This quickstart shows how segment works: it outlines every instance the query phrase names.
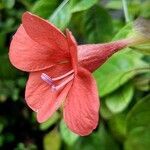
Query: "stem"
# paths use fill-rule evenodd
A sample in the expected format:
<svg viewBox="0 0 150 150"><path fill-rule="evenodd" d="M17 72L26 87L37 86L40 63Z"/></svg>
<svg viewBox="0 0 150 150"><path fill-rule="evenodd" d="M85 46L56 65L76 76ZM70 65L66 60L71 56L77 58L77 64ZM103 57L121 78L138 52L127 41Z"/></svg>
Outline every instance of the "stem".
<svg viewBox="0 0 150 150"><path fill-rule="evenodd" d="M70 0L64 0L57 8L54 12L50 18L51 21L53 21L59 12L69 1Z"/></svg>
<svg viewBox="0 0 150 150"><path fill-rule="evenodd" d="M123 8L126 22L129 22L130 21L129 16L127 4L127 1L126 0L122 0Z"/></svg>

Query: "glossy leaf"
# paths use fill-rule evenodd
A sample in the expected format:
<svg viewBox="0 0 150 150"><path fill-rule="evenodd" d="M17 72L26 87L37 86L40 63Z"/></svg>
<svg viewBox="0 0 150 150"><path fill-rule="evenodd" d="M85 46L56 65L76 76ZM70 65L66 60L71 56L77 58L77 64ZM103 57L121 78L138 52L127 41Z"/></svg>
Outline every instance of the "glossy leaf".
<svg viewBox="0 0 150 150"><path fill-rule="evenodd" d="M102 100L101 103L100 114L103 118L108 119L110 119L113 115L113 114L108 108L105 103L106 102Z"/></svg>
<svg viewBox="0 0 150 150"><path fill-rule="evenodd" d="M66 144L71 146L71 145L75 144L75 143L79 137L78 135L70 131L66 125L63 120L62 120L60 124L60 132L63 140L64 140Z"/></svg>
<svg viewBox="0 0 150 150"><path fill-rule="evenodd" d="M85 34L84 38L85 38L87 42L93 43L104 42L110 40L112 36L113 31L113 27L110 15L107 12L103 7L99 6L95 6L93 7L85 13L84 20L84 34Z"/></svg>
<svg viewBox="0 0 150 150"><path fill-rule="evenodd" d="M116 54L113 56L94 73L94 75L97 81L99 90L101 96L105 96L108 94L109 94L118 88L126 82L135 76L136 72L137 74L136 69L139 68L145 67L148 65L140 59L140 56L136 53L129 51L126 50Z"/></svg>
<svg viewBox="0 0 150 150"><path fill-rule="evenodd" d="M141 127L145 127L145 128L149 126L150 120L150 108L149 110L150 106L150 95L148 95L148 96L143 99L142 99L138 102L137 103L131 110L128 114L127 117L126 121L127 125L127 132L131 132L134 128Z"/></svg>
<svg viewBox="0 0 150 150"><path fill-rule="evenodd" d="M88 9L98 2L98 0L82 0L76 1L78 0L72 0L73 5L71 10L72 12L73 13L83 11Z"/></svg>
<svg viewBox="0 0 150 150"><path fill-rule="evenodd" d="M32 6L31 12L35 13L35 14L45 18L47 18L51 15L58 4L58 0L40 0L36 2L35 3L33 7Z"/></svg>
<svg viewBox="0 0 150 150"><path fill-rule="evenodd" d="M53 23L58 27L63 30L68 26L71 19L73 13L82 11L86 10L90 8L95 4L97 3L97 0L78 0L80 1L76 0L69 0L71 1L64 0L55 10L51 16L49 17L49 21L51 21Z"/></svg>
<svg viewBox="0 0 150 150"><path fill-rule="evenodd" d="M122 113L115 115L111 117L108 121L108 124L110 129L113 134L113 135L118 141L123 142L125 140L126 136L126 123L125 121L126 115L125 113Z"/></svg>
<svg viewBox="0 0 150 150"><path fill-rule="evenodd" d="M62 7L58 12L57 10L58 8L55 10L53 14L49 17L49 21L56 25L56 26L62 30L64 30L66 28L70 21L72 15L71 10L71 4L70 6L68 2L66 5Z"/></svg>
<svg viewBox="0 0 150 150"><path fill-rule="evenodd" d="M116 91L111 94L107 96L106 97L105 101L106 105L109 109L111 112L116 113L122 112L129 104L131 101L134 93L133 92L133 86L130 82L130 84L127 84L122 87Z"/></svg>
<svg viewBox="0 0 150 150"><path fill-rule="evenodd" d="M127 140L125 142L125 146L124 144L125 150L149 150L150 146L150 127L145 127L147 128L141 127L137 128L136 128L132 130L128 136Z"/></svg>
<svg viewBox="0 0 150 150"><path fill-rule="evenodd" d="M76 150L82 149L83 150L109 150L111 146L111 150L119 150L119 148L117 144L110 134L107 131L102 124L102 122L100 126L100 127L97 132L92 134L92 135L89 136L84 138L80 138L77 143L75 149Z"/></svg>

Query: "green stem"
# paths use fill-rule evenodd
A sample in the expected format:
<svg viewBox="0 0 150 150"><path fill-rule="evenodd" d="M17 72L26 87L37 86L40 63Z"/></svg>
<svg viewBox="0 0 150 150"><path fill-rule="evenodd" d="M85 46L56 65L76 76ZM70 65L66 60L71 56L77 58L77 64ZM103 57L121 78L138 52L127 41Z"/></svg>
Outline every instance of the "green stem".
<svg viewBox="0 0 150 150"><path fill-rule="evenodd" d="M126 0L122 0L123 8L126 22L129 22L130 21L129 16L127 4L127 1Z"/></svg>
<svg viewBox="0 0 150 150"><path fill-rule="evenodd" d="M59 12L69 1L70 0L64 0L58 7L54 12L50 18L51 21L53 21Z"/></svg>

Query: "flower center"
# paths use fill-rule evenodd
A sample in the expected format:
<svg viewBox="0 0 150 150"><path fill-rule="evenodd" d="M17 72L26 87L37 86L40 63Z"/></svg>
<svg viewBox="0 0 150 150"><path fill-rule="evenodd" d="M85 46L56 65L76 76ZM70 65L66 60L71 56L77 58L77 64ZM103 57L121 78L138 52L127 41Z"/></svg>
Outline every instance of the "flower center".
<svg viewBox="0 0 150 150"><path fill-rule="evenodd" d="M68 83L74 78L74 71L72 70L63 75L58 77L53 78L44 73L41 74L41 79L51 86L51 90L54 92L55 91L57 91L63 87ZM60 84L56 85L55 82L61 80L64 79Z"/></svg>

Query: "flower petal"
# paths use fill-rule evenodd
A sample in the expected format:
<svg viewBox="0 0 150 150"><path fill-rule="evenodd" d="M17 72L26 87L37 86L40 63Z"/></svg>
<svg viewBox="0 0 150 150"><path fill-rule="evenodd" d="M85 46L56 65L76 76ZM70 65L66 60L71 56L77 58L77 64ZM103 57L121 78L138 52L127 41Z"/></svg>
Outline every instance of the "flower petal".
<svg viewBox="0 0 150 150"><path fill-rule="evenodd" d="M67 39L69 47L71 57L72 63L72 65L76 73L77 73L77 67L78 63L77 54L77 45L76 41L71 32L67 29L66 31Z"/></svg>
<svg viewBox="0 0 150 150"><path fill-rule="evenodd" d="M22 19L23 25L27 33L30 37L31 38L35 41L41 45L43 45L51 48L58 51L56 52L60 54L58 55L62 55L64 56L68 54L69 54L68 44L65 36L61 31L52 24L45 20L39 17L28 12L25 12L23 15Z"/></svg>
<svg viewBox="0 0 150 150"><path fill-rule="evenodd" d="M42 106L42 105L48 101L52 101L52 98L56 98L57 97L59 93L51 92L51 86L45 82L41 79L41 74L44 73L51 77L56 77L64 74L70 70L71 70L71 68L70 64L61 64L42 71L30 73L28 81L26 86L25 99L29 107L33 110L37 112Z"/></svg>
<svg viewBox="0 0 150 150"><path fill-rule="evenodd" d="M72 86L65 102L64 109L64 119L68 127L74 132L82 136L84 136L90 134L96 127L98 123L99 113L99 99L97 90L96 83L91 74L91 73L86 70L82 68L79 68L78 73L75 78Z"/></svg>
<svg viewBox="0 0 150 150"><path fill-rule="evenodd" d="M56 110L61 106L62 102L66 97L68 93L68 91L69 91L72 84L72 82L71 82L67 84L62 91L58 93L54 92L51 93L51 97L48 98L50 99L46 99L48 100L44 102L46 103L43 103L42 107L38 110L37 114L37 118L38 122L42 123L42 122L46 121L49 117L51 117Z"/></svg>
<svg viewBox="0 0 150 150"><path fill-rule="evenodd" d="M21 70L30 72L31 71L36 71L48 68L52 66L56 61L55 62L53 57L52 59L52 51L50 48L40 45L32 40L26 33L22 25L21 25L13 37L10 47L9 56L11 63L17 68Z"/></svg>

